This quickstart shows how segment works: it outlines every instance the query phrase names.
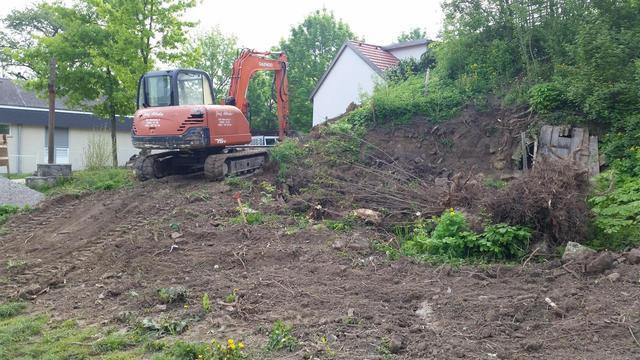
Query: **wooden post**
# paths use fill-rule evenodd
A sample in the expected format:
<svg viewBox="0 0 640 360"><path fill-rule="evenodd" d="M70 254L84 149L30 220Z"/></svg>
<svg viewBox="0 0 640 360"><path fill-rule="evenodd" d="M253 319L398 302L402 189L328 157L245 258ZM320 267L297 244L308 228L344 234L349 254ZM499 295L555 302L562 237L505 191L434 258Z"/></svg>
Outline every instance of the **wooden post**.
<svg viewBox="0 0 640 360"><path fill-rule="evenodd" d="M55 164L55 111L56 89L56 60L53 56L50 61L49 72L48 90L49 100L48 134L48 164Z"/></svg>
<svg viewBox="0 0 640 360"><path fill-rule="evenodd" d="M6 134L2 134L0 138L0 166L5 166L7 170L7 178L10 178L9 156L8 153L8 143Z"/></svg>

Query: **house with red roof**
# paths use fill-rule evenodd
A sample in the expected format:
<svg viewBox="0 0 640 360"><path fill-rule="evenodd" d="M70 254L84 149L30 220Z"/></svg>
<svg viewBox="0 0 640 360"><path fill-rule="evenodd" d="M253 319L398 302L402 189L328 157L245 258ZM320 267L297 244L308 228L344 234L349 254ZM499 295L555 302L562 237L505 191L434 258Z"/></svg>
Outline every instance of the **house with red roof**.
<svg viewBox="0 0 640 360"><path fill-rule="evenodd" d="M373 45L357 41L347 41L340 49L317 84L311 94L310 99L313 104L313 127L328 120L343 114L351 103L360 104L363 94L371 94L376 84L384 81L384 72L397 64L403 59L414 58L418 60L422 54L426 52L429 41L425 39L421 39L384 46Z"/></svg>

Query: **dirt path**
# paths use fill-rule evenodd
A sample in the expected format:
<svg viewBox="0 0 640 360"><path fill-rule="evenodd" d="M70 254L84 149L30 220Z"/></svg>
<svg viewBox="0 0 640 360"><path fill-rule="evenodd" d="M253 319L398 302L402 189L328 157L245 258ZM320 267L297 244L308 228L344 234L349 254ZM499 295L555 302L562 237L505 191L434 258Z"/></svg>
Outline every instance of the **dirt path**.
<svg viewBox="0 0 640 360"><path fill-rule="evenodd" d="M117 324L125 315L137 318L164 316L187 319L199 311L201 295L207 291L215 308L206 318L192 323L183 337L192 340L243 338L250 348L263 346L272 323L279 319L291 324L302 345L292 359L308 353L321 357L382 359L389 349L402 359L447 359L452 358L489 359L630 359L640 357L640 347L631 334L640 339L640 266L620 265L613 270L622 276L614 282L602 277L576 277L555 262L533 265L468 267L456 269L419 264L406 259L391 261L382 253L371 251L361 239L372 240L381 236L363 227L342 235L313 225L298 230L292 217L268 213L265 225L244 226L230 220L235 216L233 194L227 185L204 183L201 178L174 178L140 184L133 189L52 200L33 212L17 216L6 225L10 233L0 237L3 265L0 269L0 299L15 297L29 289L35 309L61 319L77 318L89 323ZM183 286L189 289L189 309L179 305L160 306L154 292L160 287ZM238 304L231 306L221 304L221 300L237 288ZM261 194L256 189L245 201L260 209ZM548 296L564 313L554 312L544 301Z"/></svg>

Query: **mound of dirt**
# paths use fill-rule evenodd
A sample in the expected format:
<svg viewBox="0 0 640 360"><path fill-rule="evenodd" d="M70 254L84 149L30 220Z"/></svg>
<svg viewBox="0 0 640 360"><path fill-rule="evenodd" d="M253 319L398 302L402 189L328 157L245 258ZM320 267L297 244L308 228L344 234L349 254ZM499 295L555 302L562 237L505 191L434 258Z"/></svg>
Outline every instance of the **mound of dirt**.
<svg viewBox="0 0 640 360"><path fill-rule="evenodd" d="M274 215L282 206L259 185L269 177L256 177L241 190L243 203L270 216L263 224L250 226L236 223L234 190L221 183L208 183L197 177L180 177L144 183L127 190L49 200L38 209L12 218L7 225L9 233L0 237L3 258L21 266L0 266L0 299L21 297L30 300L35 311L44 311L59 319L81 319L85 322L127 326L122 320L163 317L189 320L189 328L181 337L187 340L209 341L209 337L243 339L250 349L261 349L268 339L267 330L276 319L292 324L301 345L294 356L325 357L328 345L336 359L373 358L386 351L393 351L398 359L443 358L601 358L624 359L640 357L640 349L631 335L640 329L637 277L639 266L620 263L602 275L588 276L564 269L557 260L544 264L450 268L446 266L433 267L404 259L394 261L366 246L334 248L334 244L385 242L387 237L359 224L352 232L336 233L315 225L300 226L293 217ZM188 310L181 304L162 305L156 294L159 287L187 287ZM198 315L201 298L205 292L210 296L213 309L208 315ZM239 298L235 304L225 304L224 297L235 290ZM552 300L561 311L551 308L544 298ZM274 352L273 359L286 355Z"/></svg>

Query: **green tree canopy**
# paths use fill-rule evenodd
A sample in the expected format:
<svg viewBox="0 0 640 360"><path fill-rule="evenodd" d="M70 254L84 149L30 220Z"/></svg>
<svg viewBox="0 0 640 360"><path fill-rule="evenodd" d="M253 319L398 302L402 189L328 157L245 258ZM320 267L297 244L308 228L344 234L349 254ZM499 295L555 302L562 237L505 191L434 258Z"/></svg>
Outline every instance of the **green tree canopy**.
<svg viewBox="0 0 640 360"><path fill-rule="evenodd" d="M309 130L312 124L312 105L309 100L311 92L344 42L355 37L347 24L335 18L334 14L324 9L313 12L307 16L302 23L292 28L288 38L280 42L280 47L288 54L289 64L290 123L294 130Z"/></svg>
<svg viewBox="0 0 640 360"><path fill-rule="evenodd" d="M82 107L100 117L111 120L113 164L117 166L117 147L115 133L117 115L131 115L135 109L136 90L138 78L152 68L156 59L168 59L172 57L179 44L185 41L184 29L192 25L179 19L185 10L195 5L195 0L79 0L69 7L58 4L40 3L26 10L12 12L3 22L19 46L5 51L15 63L29 69L26 86L42 93L47 89L48 63L53 56L58 61L57 94L64 96L69 105ZM29 38L22 35L28 30L32 30Z"/></svg>
<svg viewBox="0 0 640 360"><path fill-rule="evenodd" d="M182 51L181 59L176 63L181 67L193 68L206 71L211 76L214 88L216 89L216 97L220 99L224 98L227 94L230 83L231 72L234 61L238 54L238 49L237 38L232 35L226 36L218 26L204 33L196 36L188 42Z"/></svg>
<svg viewBox="0 0 640 360"><path fill-rule="evenodd" d="M397 41L400 42L404 42L414 40L426 39L426 32L420 28L416 28L418 27L412 29L407 32L403 32L398 36Z"/></svg>

